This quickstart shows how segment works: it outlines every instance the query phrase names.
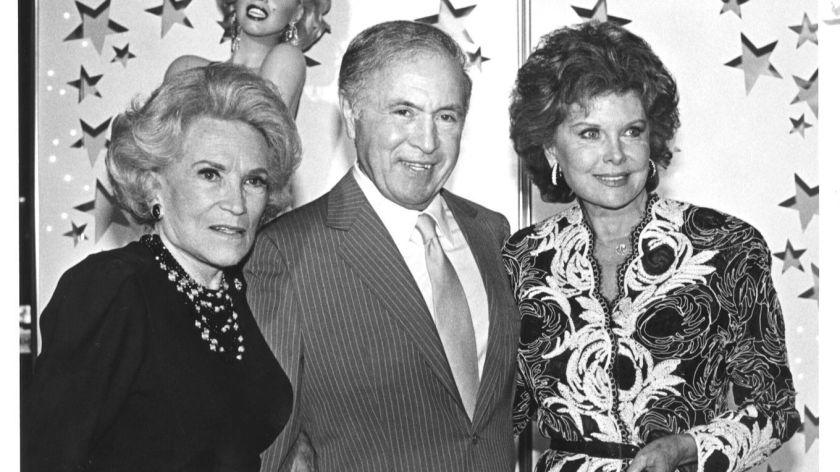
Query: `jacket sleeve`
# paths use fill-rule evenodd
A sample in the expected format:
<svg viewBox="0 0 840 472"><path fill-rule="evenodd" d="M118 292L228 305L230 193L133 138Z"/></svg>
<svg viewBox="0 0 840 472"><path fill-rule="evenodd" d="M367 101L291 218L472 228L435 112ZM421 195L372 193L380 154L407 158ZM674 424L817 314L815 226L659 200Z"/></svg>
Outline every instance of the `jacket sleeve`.
<svg viewBox="0 0 840 472"><path fill-rule="evenodd" d="M244 269L244 274L248 285L247 298L255 319L267 343L290 379L293 389L293 405L291 415L283 431L269 448L263 453L261 471L266 472L289 471L300 450L296 443L301 431L301 405L299 393L303 371L303 352L298 301L289 269L289 264L268 230L258 236L254 249Z"/></svg>
<svg viewBox="0 0 840 472"><path fill-rule="evenodd" d="M52 298L40 318L43 343L43 351L37 359L33 380L22 399L21 425L22 471L66 471L83 469L93 459L90 453L115 419L131 390L132 384L143 358L146 335L146 307L141 288L135 278L120 261L93 264L86 261L71 269L62 276Z"/></svg>
<svg viewBox="0 0 840 472"><path fill-rule="evenodd" d="M733 335L726 361L728 378L731 383L736 408L724 412L708 424L691 428L688 432L696 441L698 453L698 472L710 471L742 472L761 462L793 435L800 425L799 415L795 408L795 393L786 355L784 322L779 302L771 279L770 266L770 253L764 241L759 236L734 257L730 268L734 271L726 275L734 280L732 307L735 312L730 315L730 331Z"/></svg>
<svg viewBox="0 0 840 472"><path fill-rule="evenodd" d="M529 338L524 331L533 329L533 325L524 321L520 327L520 339L516 362L515 387L513 415L514 434L518 436L529 424L537 410L534 390L531 386L531 378L527 372L527 362L528 343L524 340ZM519 307L521 287L519 270L521 257L526 257L524 248L527 243L524 230L516 233L508 239L504 246L502 254L503 261L508 274L515 302ZM515 314L521 317L520 313Z"/></svg>

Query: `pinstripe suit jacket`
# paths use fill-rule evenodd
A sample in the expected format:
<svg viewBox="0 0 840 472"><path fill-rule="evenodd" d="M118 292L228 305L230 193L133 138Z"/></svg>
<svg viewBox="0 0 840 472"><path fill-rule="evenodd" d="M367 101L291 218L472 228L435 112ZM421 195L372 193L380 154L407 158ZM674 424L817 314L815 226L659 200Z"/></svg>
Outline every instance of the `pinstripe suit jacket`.
<svg viewBox="0 0 840 472"><path fill-rule="evenodd" d="M306 432L316 452L318 471L513 471L515 458L512 422L513 378L519 319L499 252L510 229L504 217L445 191L443 195L473 252L487 293L490 319L488 346L473 422L466 414L429 310L394 242L349 172L334 188L323 197L275 220L261 232L246 268L249 301L259 325L296 390L292 418L274 445L263 456L263 471L277 471L301 430Z"/></svg>

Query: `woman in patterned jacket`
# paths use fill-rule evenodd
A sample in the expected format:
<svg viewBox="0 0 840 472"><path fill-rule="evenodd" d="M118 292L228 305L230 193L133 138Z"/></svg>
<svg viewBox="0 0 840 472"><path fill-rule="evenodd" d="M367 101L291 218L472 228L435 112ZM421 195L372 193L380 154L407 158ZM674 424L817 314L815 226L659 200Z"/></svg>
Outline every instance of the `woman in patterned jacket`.
<svg viewBox="0 0 840 472"><path fill-rule="evenodd" d="M557 215L514 234L504 247L504 257L522 316L514 422L518 434L534 416L542 434L551 439L551 448L540 457L536 471L586 471L671 472L675 470L743 472L766 458L795 432L800 423L794 402L795 393L787 361L782 313L770 276L770 251L757 229L731 215L660 197L653 192L659 181L657 167L666 168L673 156L667 146L679 125L676 82L643 39L610 22L591 22L554 31L546 36L519 71L511 105L511 136L516 150L546 201L571 203ZM726 403L730 388L735 406Z"/></svg>

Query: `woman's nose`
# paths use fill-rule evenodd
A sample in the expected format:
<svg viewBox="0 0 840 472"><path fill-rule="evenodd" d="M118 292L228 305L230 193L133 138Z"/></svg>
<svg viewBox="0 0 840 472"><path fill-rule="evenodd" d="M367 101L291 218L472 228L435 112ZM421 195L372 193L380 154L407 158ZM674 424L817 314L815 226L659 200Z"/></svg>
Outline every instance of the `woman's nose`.
<svg viewBox="0 0 840 472"><path fill-rule="evenodd" d="M626 157L624 152L623 145L619 139L608 139L605 144L606 148L604 151L604 162L611 162L615 164L619 164L623 162Z"/></svg>
<svg viewBox="0 0 840 472"><path fill-rule="evenodd" d="M222 207L231 213L239 215L245 213L246 209L245 198L244 192L241 185L228 185L225 190L225 194L222 203Z"/></svg>

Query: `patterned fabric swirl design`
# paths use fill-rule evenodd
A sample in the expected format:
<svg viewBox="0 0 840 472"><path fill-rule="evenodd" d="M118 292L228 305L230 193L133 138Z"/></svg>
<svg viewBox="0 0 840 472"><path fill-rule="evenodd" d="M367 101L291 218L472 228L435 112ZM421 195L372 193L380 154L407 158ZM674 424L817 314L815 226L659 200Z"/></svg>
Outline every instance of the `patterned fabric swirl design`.
<svg viewBox="0 0 840 472"><path fill-rule="evenodd" d="M687 433L698 443L698 472L742 472L761 462L795 432L801 422L794 403L795 393L787 363L782 314L771 279L769 249L756 229L735 217L651 194L645 217L633 233L633 252L619 269L619 295L611 302L600 296L600 271L592 253L593 235L577 203L557 215L511 236L502 253L520 309L521 329L514 422L517 435L533 418L544 436L559 436L571 441L595 440L643 445L666 434ZM625 470L630 461L547 450L539 460L535 470L558 472L608 472ZM736 405L726 402L730 389Z"/></svg>

